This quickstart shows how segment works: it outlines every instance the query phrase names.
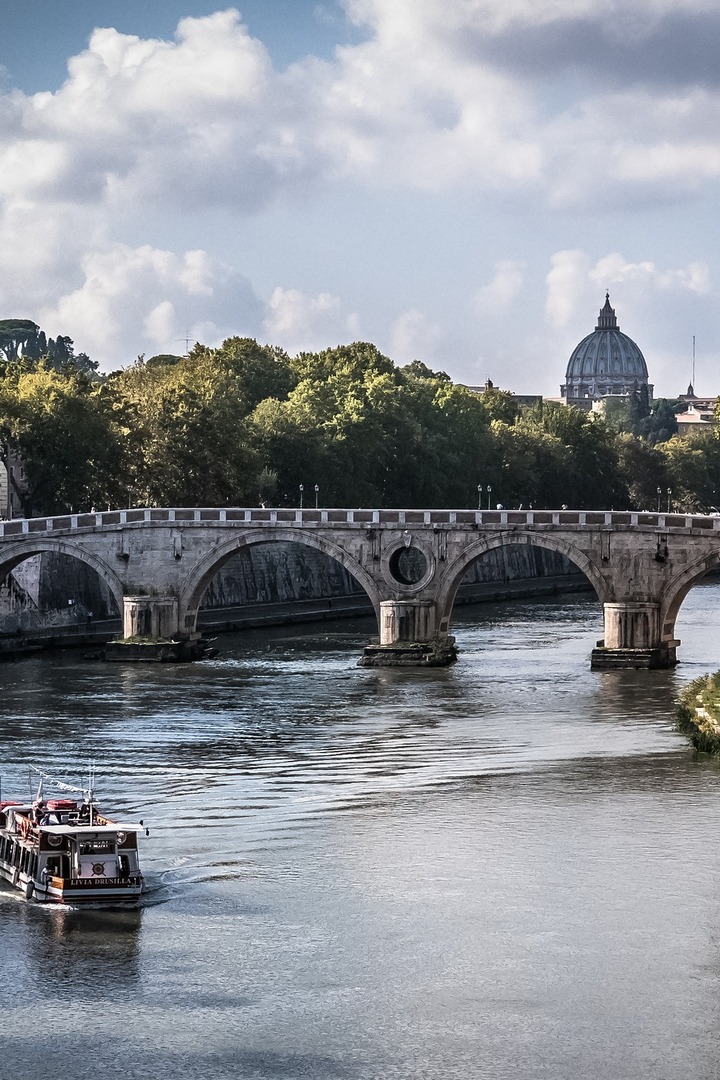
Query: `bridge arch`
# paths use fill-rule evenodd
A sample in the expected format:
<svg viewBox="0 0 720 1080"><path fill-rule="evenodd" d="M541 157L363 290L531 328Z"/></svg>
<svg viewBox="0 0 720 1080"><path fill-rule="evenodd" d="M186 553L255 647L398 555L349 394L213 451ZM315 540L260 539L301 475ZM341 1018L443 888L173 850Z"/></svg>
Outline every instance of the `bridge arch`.
<svg viewBox="0 0 720 1080"><path fill-rule="evenodd" d="M668 582L661 595L660 602L661 635L663 640L670 640L675 638L675 623L682 604L690 591L707 573L720 566L720 549L706 553Z"/></svg>
<svg viewBox="0 0 720 1080"><path fill-rule="evenodd" d="M93 553L80 545L64 539L44 537L36 540L8 544L0 549L0 581L4 580L9 573L24 561L34 556L49 553L68 556L78 560L94 570L105 583L112 594L119 612L123 612L123 599L124 591L121 581L109 565Z"/></svg>
<svg viewBox="0 0 720 1080"><path fill-rule="evenodd" d="M250 530L239 533L234 532L231 538L215 547L195 564L181 585L180 594L180 621L194 620L202 598L210 582L226 562L241 551L252 546L272 544L293 543L316 550L339 563L348 571L362 587L368 596L378 619L380 612L380 596L376 582L353 555L341 546L306 530L283 527L274 529Z"/></svg>
<svg viewBox="0 0 720 1080"><path fill-rule="evenodd" d="M575 546L562 538L545 532L522 535L514 531L479 538L465 548L455 561L447 566L438 595L438 609L439 627L444 633L447 629L458 589L471 564L491 551L503 548L526 546L544 548L564 556L576 566L588 579L603 604L608 598L608 588L604 575L594 562Z"/></svg>

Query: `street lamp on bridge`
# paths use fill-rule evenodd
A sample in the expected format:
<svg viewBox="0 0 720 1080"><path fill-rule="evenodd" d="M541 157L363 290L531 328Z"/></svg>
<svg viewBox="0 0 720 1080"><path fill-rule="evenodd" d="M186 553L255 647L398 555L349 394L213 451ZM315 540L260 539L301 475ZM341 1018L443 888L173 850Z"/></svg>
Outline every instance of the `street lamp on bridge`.
<svg viewBox="0 0 720 1080"><path fill-rule="evenodd" d="M657 488L657 511L659 515L661 508L661 501L662 489L659 485Z"/></svg>
<svg viewBox="0 0 720 1080"><path fill-rule="evenodd" d="M669 486L667 489L667 512L670 513L671 511L671 500L672 490Z"/></svg>
<svg viewBox="0 0 720 1080"><path fill-rule="evenodd" d="M318 484L317 483L314 485L315 497L315 506L316 510L318 508L319 492L320 489Z"/></svg>
<svg viewBox="0 0 720 1080"><path fill-rule="evenodd" d="M488 504L488 510L490 510L491 506L491 492L492 490L491 485L488 484L487 488Z"/></svg>
<svg viewBox="0 0 720 1080"><path fill-rule="evenodd" d="M303 505L304 485L301 483L299 486L299 506L302 511Z"/></svg>
<svg viewBox="0 0 720 1080"><path fill-rule="evenodd" d="M479 483L477 487L478 497L478 510L482 510L482 501L483 485Z"/></svg>

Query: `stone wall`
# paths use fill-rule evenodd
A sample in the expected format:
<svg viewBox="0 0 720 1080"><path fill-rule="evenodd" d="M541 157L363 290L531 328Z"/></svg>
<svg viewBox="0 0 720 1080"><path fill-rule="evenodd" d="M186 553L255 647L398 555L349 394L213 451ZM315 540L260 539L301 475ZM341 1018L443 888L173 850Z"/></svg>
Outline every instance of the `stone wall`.
<svg viewBox="0 0 720 1080"><path fill-rule="evenodd" d="M264 602L272 603L362 594L362 586L338 563L301 543L255 545L241 552L228 561L209 585L202 602L202 608L214 608ZM523 544L493 551L471 565L464 579L465 583L500 582L578 574L577 567L564 557L548 550Z"/></svg>
<svg viewBox="0 0 720 1080"><path fill-rule="evenodd" d="M472 564L464 578L463 583L500 582L559 576L576 575L581 572L572 562L563 556L550 550L523 544L510 546L494 550Z"/></svg>
<svg viewBox="0 0 720 1080"><path fill-rule="evenodd" d="M363 590L354 578L337 562L324 556L322 552L298 543L268 543L246 548L230 559L210 583L202 601L202 608L217 608L252 603L273 603L361 594Z"/></svg>

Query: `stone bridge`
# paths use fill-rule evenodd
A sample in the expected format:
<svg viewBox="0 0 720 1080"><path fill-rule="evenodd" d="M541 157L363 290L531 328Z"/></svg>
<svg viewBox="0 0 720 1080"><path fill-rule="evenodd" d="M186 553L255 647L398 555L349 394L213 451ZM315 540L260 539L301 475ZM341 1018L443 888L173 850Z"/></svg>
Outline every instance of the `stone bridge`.
<svg viewBox="0 0 720 1080"><path fill-rule="evenodd" d="M123 614L124 636L193 638L202 593L224 562L248 545L291 541L312 547L341 563L366 591L376 610L380 643L368 646L360 662L367 665L446 664L456 656L449 625L457 589L471 563L491 550L510 545L535 545L563 554L586 575L604 608L604 638L592 652L592 667L669 667L676 660L675 620L681 604L692 585L720 563L720 516L604 511L486 511L298 509L149 509L122 510L0 522L0 579L27 557L47 551L73 556L94 569L107 584Z"/></svg>

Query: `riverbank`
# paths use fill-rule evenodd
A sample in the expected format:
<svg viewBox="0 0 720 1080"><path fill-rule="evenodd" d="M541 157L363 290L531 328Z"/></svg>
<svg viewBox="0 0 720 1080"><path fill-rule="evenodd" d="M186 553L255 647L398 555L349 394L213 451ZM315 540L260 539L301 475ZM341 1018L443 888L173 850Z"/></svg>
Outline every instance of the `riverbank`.
<svg viewBox="0 0 720 1080"><path fill-rule="evenodd" d="M720 672L715 672L692 681L682 692L676 706L676 724L679 730L689 738L695 748L701 751L716 754L720 754Z"/></svg>

